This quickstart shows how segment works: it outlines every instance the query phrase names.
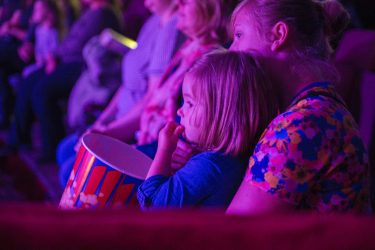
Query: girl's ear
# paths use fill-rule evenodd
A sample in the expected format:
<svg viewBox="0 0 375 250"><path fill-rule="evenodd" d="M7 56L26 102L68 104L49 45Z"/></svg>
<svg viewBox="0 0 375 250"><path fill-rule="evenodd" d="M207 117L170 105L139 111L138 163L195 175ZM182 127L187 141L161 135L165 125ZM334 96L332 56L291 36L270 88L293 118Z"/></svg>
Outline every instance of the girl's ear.
<svg viewBox="0 0 375 250"><path fill-rule="evenodd" d="M289 33L289 29L288 25L284 22L280 21L281 22L277 22L273 27L271 31L271 50L274 51L279 51L285 44L287 40Z"/></svg>

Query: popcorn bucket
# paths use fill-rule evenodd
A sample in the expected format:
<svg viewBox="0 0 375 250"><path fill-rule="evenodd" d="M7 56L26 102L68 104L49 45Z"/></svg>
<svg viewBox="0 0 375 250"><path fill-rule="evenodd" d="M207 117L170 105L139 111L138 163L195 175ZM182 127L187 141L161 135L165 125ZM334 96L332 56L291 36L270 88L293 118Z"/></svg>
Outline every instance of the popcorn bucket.
<svg viewBox="0 0 375 250"><path fill-rule="evenodd" d="M142 183L146 176L152 161L151 159L136 149L118 140L104 135L96 134L88 134L82 138L82 144L80 148L69 179L60 201L60 208L99 208L128 205L138 205L136 194L138 186Z"/></svg>

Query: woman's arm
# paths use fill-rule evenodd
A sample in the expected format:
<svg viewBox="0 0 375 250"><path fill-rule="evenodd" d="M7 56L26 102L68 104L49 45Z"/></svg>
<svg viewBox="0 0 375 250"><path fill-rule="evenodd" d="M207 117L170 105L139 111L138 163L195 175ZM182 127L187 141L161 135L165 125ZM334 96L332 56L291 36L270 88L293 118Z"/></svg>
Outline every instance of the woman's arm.
<svg viewBox="0 0 375 250"><path fill-rule="evenodd" d="M13 36L19 40L22 41L26 38L27 31L24 30L24 29L16 27L14 27L9 30L9 34Z"/></svg>
<svg viewBox="0 0 375 250"><path fill-rule="evenodd" d="M118 105L121 94L123 88L122 84L118 89L115 94L112 98L110 102L100 115L95 122L95 124L100 124L105 125L109 123L114 120L118 111Z"/></svg>
<svg viewBox="0 0 375 250"><path fill-rule="evenodd" d="M284 212L293 210L293 206L277 197L273 196L258 188L253 186L249 183L244 180L241 185L231 203L227 210L227 214L235 214L248 215L264 213L277 212Z"/></svg>

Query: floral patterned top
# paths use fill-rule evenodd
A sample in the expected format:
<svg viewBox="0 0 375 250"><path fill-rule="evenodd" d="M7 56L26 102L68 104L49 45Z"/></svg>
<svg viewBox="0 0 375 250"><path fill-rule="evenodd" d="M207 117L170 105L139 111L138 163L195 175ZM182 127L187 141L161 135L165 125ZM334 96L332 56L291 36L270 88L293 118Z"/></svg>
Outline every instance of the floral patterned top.
<svg viewBox="0 0 375 250"><path fill-rule="evenodd" d="M264 132L251 157L245 181L294 205L299 209L308 209L320 212L368 212L369 204L367 177L368 167L368 155L352 115L346 109L344 103L331 84L324 82L317 82L305 87L294 99L286 111L275 118Z"/></svg>

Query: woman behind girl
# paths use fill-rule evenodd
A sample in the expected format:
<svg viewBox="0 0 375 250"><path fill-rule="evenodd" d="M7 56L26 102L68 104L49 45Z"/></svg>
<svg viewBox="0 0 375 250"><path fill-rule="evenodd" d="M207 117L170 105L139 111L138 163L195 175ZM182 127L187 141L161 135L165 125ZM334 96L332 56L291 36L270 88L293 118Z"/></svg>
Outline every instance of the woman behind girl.
<svg viewBox="0 0 375 250"><path fill-rule="evenodd" d="M368 166L368 155L359 134L357 125L330 81L335 72L327 61L332 50L328 41L344 28L349 18L338 1L286 0L246 0L239 5L233 15L234 25L234 41L230 49L243 51L256 50L265 57L265 65L280 94L283 112L271 122L258 143L251 157L247 174L228 211L232 213L244 213L251 214L265 212L275 212L285 209L306 209L321 212L367 212L369 207L367 178Z"/></svg>
<svg viewBox="0 0 375 250"><path fill-rule="evenodd" d="M181 121L181 126L169 121L159 134L158 149L154 160L148 173L146 181L140 186L138 193L138 199L142 207L157 207L172 206L176 207L189 206L205 206L226 207L231 200L243 176L247 159L247 153L252 150L262 131L276 113L276 107L269 82L256 61L247 53L223 52L210 53L204 56L190 69L186 75L182 86L184 103L178 111ZM200 153L191 158L182 168L176 171L171 166L172 155L175 150L180 136L184 137L186 141L195 147Z"/></svg>

